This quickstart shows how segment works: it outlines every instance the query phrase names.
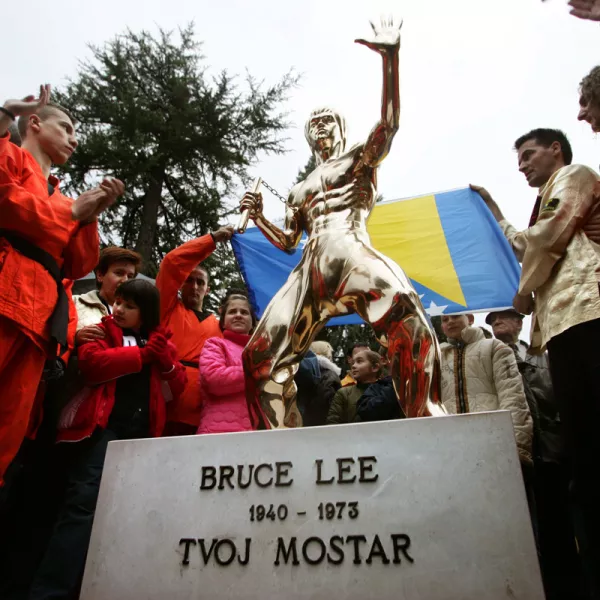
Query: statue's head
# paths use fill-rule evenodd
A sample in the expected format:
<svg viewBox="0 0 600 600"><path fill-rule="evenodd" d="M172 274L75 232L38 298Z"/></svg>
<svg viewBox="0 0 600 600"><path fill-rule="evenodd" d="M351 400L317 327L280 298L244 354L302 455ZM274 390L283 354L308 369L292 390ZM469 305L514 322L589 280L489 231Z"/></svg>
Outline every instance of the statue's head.
<svg viewBox="0 0 600 600"><path fill-rule="evenodd" d="M345 149L346 141L346 123L344 117L334 110L323 106L312 111L310 116L305 125L305 136L309 145L314 152L326 148L333 151L337 144L340 154Z"/></svg>

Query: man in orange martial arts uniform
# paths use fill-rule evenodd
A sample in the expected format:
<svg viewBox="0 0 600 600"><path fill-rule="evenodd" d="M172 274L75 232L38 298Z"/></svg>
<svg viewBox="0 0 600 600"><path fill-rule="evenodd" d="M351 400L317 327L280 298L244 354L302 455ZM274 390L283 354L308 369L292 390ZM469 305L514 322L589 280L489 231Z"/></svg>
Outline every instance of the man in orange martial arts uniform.
<svg viewBox="0 0 600 600"><path fill-rule="evenodd" d="M58 189L58 180L49 174L52 164L65 164L77 146L73 119L65 109L49 103L50 85L40 87L40 98L29 96L23 100L8 100L0 109L0 487L6 469L16 454L27 431L36 394L46 359L57 357L57 347L66 347L69 316L69 303L61 278L77 279L90 272L98 261L99 244L96 217L116 200L124 191L123 183L115 179L104 179L100 186L85 192L74 201L64 196ZM9 141L8 128L18 116L22 144L20 148Z"/></svg>
<svg viewBox="0 0 600 600"><path fill-rule="evenodd" d="M167 403L167 424L165 428L165 435L190 435L195 434L199 424L201 399L198 378L198 368L199 356L205 341L210 337L222 337L218 319L213 314L203 310L204 297L209 290L208 282L209 276L207 270L199 264L210 256L216 247L216 243L229 240L233 233L233 227L222 227L216 231L185 243L168 253L162 261L156 281L156 285L161 295L161 325L170 329L173 333L172 341L178 349L180 360L187 370L188 383L185 391L178 400Z"/></svg>

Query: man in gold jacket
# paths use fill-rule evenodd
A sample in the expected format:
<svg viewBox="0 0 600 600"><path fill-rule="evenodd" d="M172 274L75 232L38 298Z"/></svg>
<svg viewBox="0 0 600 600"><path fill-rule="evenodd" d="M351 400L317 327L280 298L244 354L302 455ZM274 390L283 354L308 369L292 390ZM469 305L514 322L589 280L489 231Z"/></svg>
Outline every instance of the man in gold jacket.
<svg viewBox="0 0 600 600"><path fill-rule="evenodd" d="M566 137L560 130L536 129L519 138L515 143L520 171L524 174L530 186L539 189L528 228L519 232L505 220L498 206L485 189L475 186L497 220L522 266L519 288L514 300L514 309L523 314L533 314L531 346L541 351L547 346L554 389L573 465L573 497L577 518L577 537L586 575L590 598L600 598L600 471L597 466L600 444L597 428L600 420L600 247L586 232L586 227L596 220L600 197L600 182L597 173L585 166L572 164L572 150Z"/></svg>

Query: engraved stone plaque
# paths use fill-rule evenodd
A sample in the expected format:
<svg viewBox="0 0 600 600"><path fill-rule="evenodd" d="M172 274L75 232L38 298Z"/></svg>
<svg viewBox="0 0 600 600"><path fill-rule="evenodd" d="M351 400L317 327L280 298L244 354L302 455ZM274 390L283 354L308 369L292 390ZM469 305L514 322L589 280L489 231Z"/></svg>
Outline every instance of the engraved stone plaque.
<svg viewBox="0 0 600 600"><path fill-rule="evenodd" d="M81 598L85 600L274 599L498 600L502 599L543 600L542 587L510 414L498 412L458 416L300 429L113 442L109 446L88 556Z"/></svg>

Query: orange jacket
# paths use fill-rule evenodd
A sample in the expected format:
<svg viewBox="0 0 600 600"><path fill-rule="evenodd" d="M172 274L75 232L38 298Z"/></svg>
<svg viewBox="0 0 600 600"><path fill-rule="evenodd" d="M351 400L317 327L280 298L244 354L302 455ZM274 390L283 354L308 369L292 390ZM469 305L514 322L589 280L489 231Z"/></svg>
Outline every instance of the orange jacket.
<svg viewBox="0 0 600 600"><path fill-rule="evenodd" d="M180 360L198 365L201 350L209 337L223 337L217 318L211 315L201 322L193 311L185 307L179 298L178 292L192 270L215 250L215 242L209 234L185 243L168 253L162 261L156 281L161 298L161 325L174 333L171 340L177 348ZM177 399L167 404L167 421L184 423L198 427L200 419L201 392L198 381L198 368L186 366L188 384L183 394Z"/></svg>
<svg viewBox="0 0 600 600"><path fill-rule="evenodd" d="M52 255L66 278L75 280L89 273L97 265L99 253L99 241L96 223L83 226L72 218L72 200L63 195L58 188L58 180L52 176L47 181L38 163L29 152L12 144L6 135L0 138L0 229L8 229ZM12 320L35 342L44 349L49 337L48 321L54 309L57 299L56 284L48 272L41 265L17 252L5 239L0 238L0 315ZM48 181L56 188L51 197L48 192Z"/></svg>

